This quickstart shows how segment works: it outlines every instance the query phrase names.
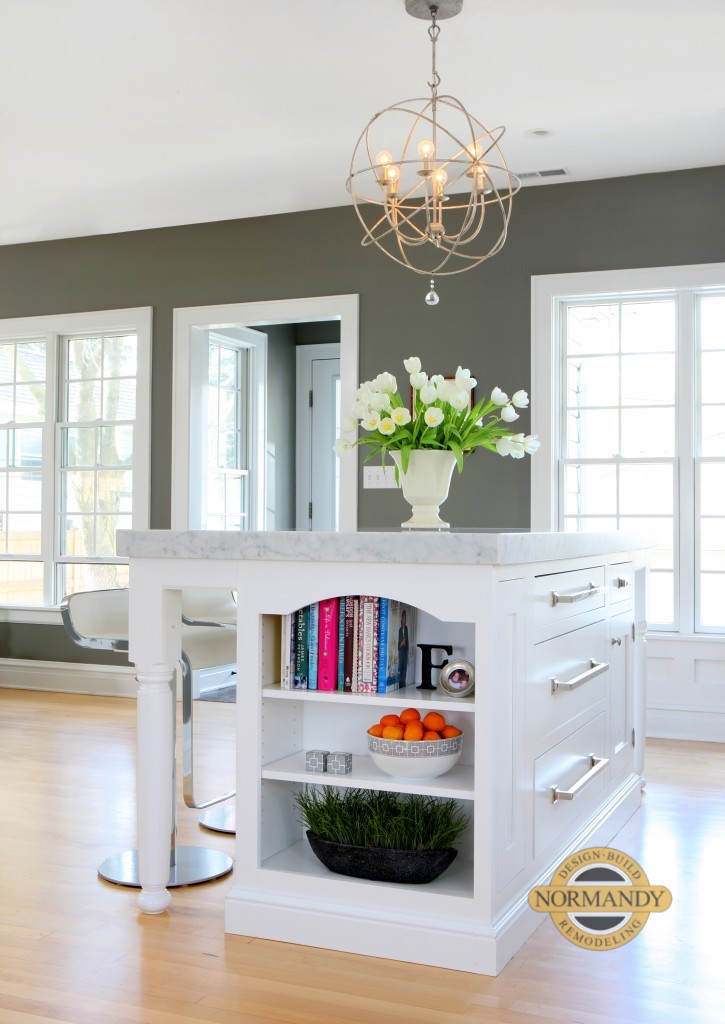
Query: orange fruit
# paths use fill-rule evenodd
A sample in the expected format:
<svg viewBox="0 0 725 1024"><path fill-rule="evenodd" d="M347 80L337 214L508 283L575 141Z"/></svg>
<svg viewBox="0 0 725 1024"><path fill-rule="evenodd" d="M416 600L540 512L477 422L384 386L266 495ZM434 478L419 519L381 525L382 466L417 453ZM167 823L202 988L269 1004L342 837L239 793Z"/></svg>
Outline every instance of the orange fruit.
<svg viewBox="0 0 725 1024"><path fill-rule="evenodd" d="M422 739L425 731L423 725L420 721L410 721L405 727L403 739L407 741L417 741Z"/></svg>
<svg viewBox="0 0 725 1024"><path fill-rule="evenodd" d="M401 720L398 715L394 714L387 714L382 716L380 720L380 724L384 727L391 726L400 726Z"/></svg>
<svg viewBox="0 0 725 1024"><path fill-rule="evenodd" d="M429 730L424 733L423 738L425 740L440 740L441 738L440 734L437 731Z"/></svg>
<svg viewBox="0 0 725 1024"><path fill-rule="evenodd" d="M383 728L382 737L386 739L399 740L404 738L404 730L402 726L398 725L388 725Z"/></svg>
<svg viewBox="0 0 725 1024"><path fill-rule="evenodd" d="M451 725L447 725L441 732L442 738L451 738L462 735L461 730Z"/></svg>
<svg viewBox="0 0 725 1024"><path fill-rule="evenodd" d="M400 720L401 724L406 724L420 720L421 716L418 710L414 708L407 708L400 713Z"/></svg>
<svg viewBox="0 0 725 1024"><path fill-rule="evenodd" d="M373 736L381 737L383 732L383 726L378 723L372 726L368 729L368 733Z"/></svg>
<svg viewBox="0 0 725 1024"><path fill-rule="evenodd" d="M427 713L423 721L426 730L440 732L446 725L445 717L437 712L432 711Z"/></svg>

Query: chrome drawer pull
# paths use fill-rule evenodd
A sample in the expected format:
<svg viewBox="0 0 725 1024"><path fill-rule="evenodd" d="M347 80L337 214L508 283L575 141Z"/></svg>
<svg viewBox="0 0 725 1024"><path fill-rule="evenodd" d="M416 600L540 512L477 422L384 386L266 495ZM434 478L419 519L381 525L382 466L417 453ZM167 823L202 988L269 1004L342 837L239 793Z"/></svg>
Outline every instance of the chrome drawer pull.
<svg viewBox="0 0 725 1024"><path fill-rule="evenodd" d="M614 581L615 588L620 589L630 586L630 580L621 577L617 577Z"/></svg>
<svg viewBox="0 0 725 1024"><path fill-rule="evenodd" d="M552 794L552 803L562 800L573 800L581 790L599 774L606 767L609 762L609 758L600 758L593 754L589 755L590 766L589 770L568 790L559 790L556 785L551 788Z"/></svg>
<svg viewBox="0 0 725 1024"><path fill-rule="evenodd" d="M588 588L585 590L574 592L570 594L561 594L556 591L551 591L552 605L555 606L559 603L572 603L596 596L608 593L608 588L604 586L600 586L590 583Z"/></svg>
<svg viewBox="0 0 725 1024"><path fill-rule="evenodd" d="M578 676L568 681L560 681L555 677L551 678L551 693L554 694L561 690L573 690L604 672L608 671L609 667L609 663L600 663L593 659L590 659L590 667Z"/></svg>

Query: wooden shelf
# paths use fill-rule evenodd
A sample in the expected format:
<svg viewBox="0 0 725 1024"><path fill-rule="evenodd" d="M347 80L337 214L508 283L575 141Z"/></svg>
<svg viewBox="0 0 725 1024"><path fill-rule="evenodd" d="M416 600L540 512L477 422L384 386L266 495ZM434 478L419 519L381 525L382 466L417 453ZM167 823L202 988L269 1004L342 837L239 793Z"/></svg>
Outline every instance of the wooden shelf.
<svg viewBox="0 0 725 1024"><path fill-rule="evenodd" d="M262 766L261 774L263 779L322 785L330 785L342 787L355 787L405 793L424 793L441 797L468 800L474 800L474 765L458 763L447 773L437 778L426 780L414 780L395 778L379 770L369 757L353 754L351 773L344 775L309 772L305 770L305 752L301 751Z"/></svg>

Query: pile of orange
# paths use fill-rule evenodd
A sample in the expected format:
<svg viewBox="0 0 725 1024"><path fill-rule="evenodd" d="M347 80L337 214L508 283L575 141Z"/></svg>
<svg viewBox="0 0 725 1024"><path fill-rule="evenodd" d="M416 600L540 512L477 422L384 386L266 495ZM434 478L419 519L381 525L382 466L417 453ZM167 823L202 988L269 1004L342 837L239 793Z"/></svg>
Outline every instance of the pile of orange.
<svg viewBox="0 0 725 1024"><path fill-rule="evenodd" d="M443 715L435 711L429 711L423 718L416 708L407 708L398 714L386 714L381 717L380 721L369 728L368 733L374 736L389 739L410 741L429 740L437 740L454 737L461 735L461 730L452 725L448 725Z"/></svg>

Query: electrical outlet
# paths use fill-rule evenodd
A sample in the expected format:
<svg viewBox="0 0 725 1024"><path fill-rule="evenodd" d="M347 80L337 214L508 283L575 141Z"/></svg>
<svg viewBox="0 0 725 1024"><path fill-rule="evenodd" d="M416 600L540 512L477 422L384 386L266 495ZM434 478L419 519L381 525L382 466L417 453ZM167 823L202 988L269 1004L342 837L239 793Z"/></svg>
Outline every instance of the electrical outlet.
<svg viewBox="0 0 725 1024"><path fill-rule="evenodd" d="M395 480L395 468L392 466L384 466L366 466L363 470L363 488L370 489L388 488L397 489L398 486Z"/></svg>

